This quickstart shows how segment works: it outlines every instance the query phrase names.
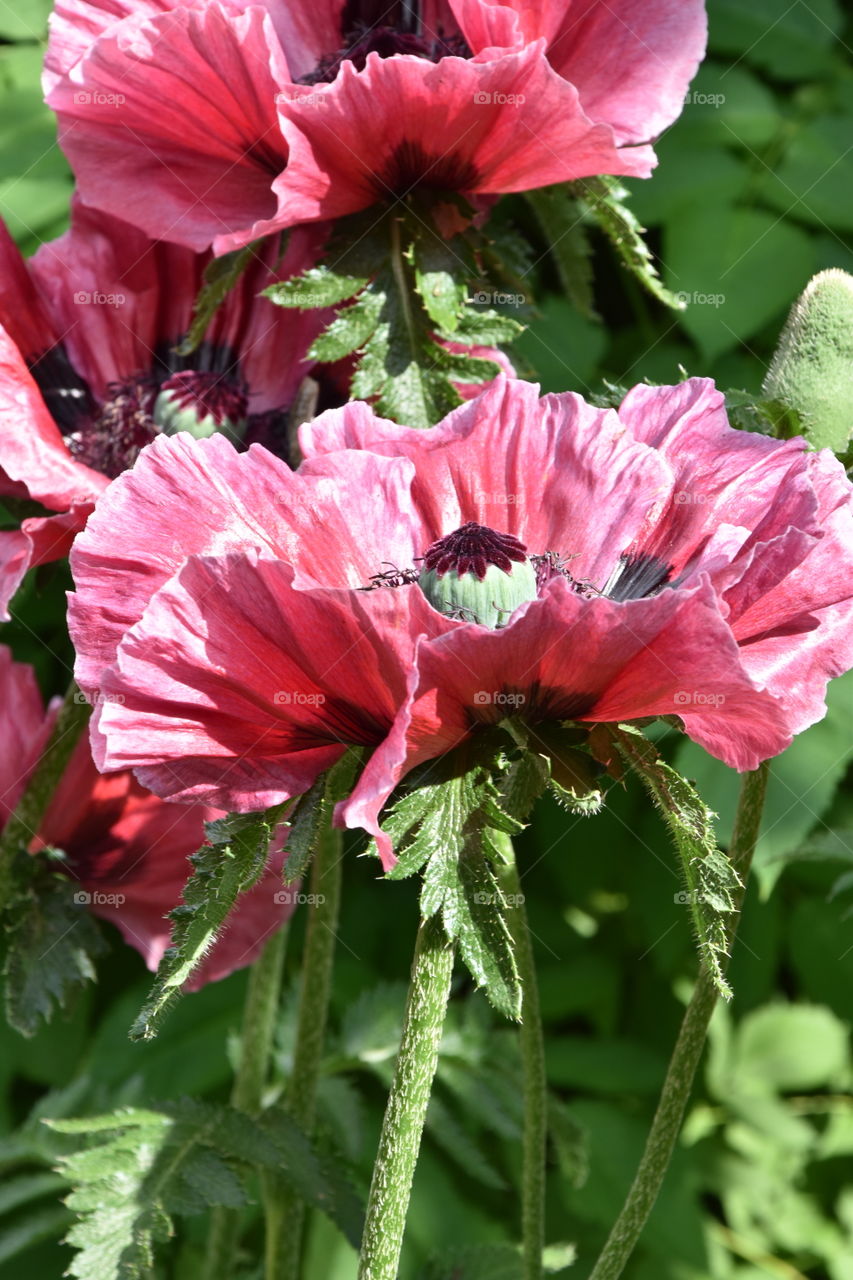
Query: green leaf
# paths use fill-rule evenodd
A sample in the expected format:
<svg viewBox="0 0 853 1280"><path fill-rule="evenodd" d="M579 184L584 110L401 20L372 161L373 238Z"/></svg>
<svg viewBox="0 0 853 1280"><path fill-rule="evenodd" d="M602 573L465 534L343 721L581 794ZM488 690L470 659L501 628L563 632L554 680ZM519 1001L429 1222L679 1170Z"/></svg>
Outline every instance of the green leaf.
<svg viewBox="0 0 853 1280"><path fill-rule="evenodd" d="M419 1280L523 1280L524 1270L520 1253L515 1247L505 1244L490 1245L462 1245L449 1248L427 1265Z"/></svg>
<svg viewBox="0 0 853 1280"><path fill-rule="evenodd" d="M808 4L779 4L777 0L753 0L748 6L737 0L709 0L709 24L712 50L744 58L777 78L800 80L826 72L832 66L834 38L843 30L843 13L836 0L809 0Z"/></svg>
<svg viewBox="0 0 853 1280"><path fill-rule="evenodd" d="M132 1039L149 1039L156 1035L163 1015L183 985L210 949L238 898L258 881L265 867L270 841L286 807L283 803L263 813L235 815L204 824L208 843L191 858L193 873L184 890L184 901L169 914L173 923L172 944L163 956L151 993L130 1031Z"/></svg>
<svg viewBox="0 0 853 1280"><path fill-rule="evenodd" d="M564 183L527 193L527 198L535 213L545 237L564 293L575 308L589 319L597 319L594 303L591 251L583 210L570 184Z"/></svg>
<svg viewBox="0 0 853 1280"><path fill-rule="evenodd" d="M520 1017L521 993L508 920L510 907L500 887L492 865L501 857L491 837L492 829L514 835L522 826L502 809L498 792L487 768L476 764L467 770L426 784L400 797L382 828L390 837L400 860L387 876L400 880L423 868L421 911L425 919L439 912L448 937L459 942L460 951L477 984L484 987L492 1004L508 1017Z"/></svg>
<svg viewBox="0 0 853 1280"><path fill-rule="evenodd" d="M459 254L464 247L458 237L446 243L425 228L414 242L414 273L415 287L436 330L446 336L452 335L457 328L465 308L467 293L466 281L470 274L470 264Z"/></svg>
<svg viewBox="0 0 853 1280"><path fill-rule="evenodd" d="M815 251L810 237L797 226L761 209L736 207L712 202L679 209L665 226L663 255L666 265L667 282L688 304L680 323L710 360L750 337L789 306L792 293L805 286L814 269ZM779 272L779 262L785 262L785 272Z"/></svg>
<svg viewBox="0 0 853 1280"><path fill-rule="evenodd" d="M172 1235L173 1227L167 1204L175 1182L196 1145L213 1137L214 1122L210 1117L192 1134L167 1114L151 1110L130 1109L85 1120L47 1122L59 1132L96 1138L95 1144L61 1158L60 1168L74 1188L66 1203L81 1219L71 1228L66 1241L78 1249L67 1272L81 1280L149 1280L154 1265L154 1245Z"/></svg>
<svg viewBox="0 0 853 1280"><path fill-rule="evenodd" d="M637 773L666 822L680 858L685 890L676 896L676 901L689 907L697 939L701 961L711 974L720 993L728 999L732 994L724 973L729 947L728 917L736 910L741 883L726 854L717 847L713 824L714 815L690 783L661 759L653 745L638 731L626 726L613 730L618 750L628 765Z"/></svg>
<svg viewBox="0 0 853 1280"><path fill-rule="evenodd" d="M787 406L778 399L759 398L744 390L731 390L725 393L727 415L732 426L738 429L770 435L780 439L789 439L803 432L802 422L798 413L792 406Z"/></svg>
<svg viewBox="0 0 853 1280"><path fill-rule="evenodd" d="M66 1231L73 1218L67 1209L56 1207L42 1207L19 1217L7 1227L0 1229L0 1266L21 1253L44 1241L59 1239Z"/></svg>
<svg viewBox="0 0 853 1280"><path fill-rule="evenodd" d="M41 1020L50 1021L55 1006L64 1009L83 984L96 978L94 959L106 949L99 925L86 908L88 897L75 882L55 870L44 854L33 857L22 851L18 857L19 880L6 905L8 945L4 969L7 1020L20 1033L29 1037L37 1031Z"/></svg>
<svg viewBox="0 0 853 1280"><path fill-rule="evenodd" d="M299 798L288 817L288 833L285 845L287 856L284 872L284 883L291 885L305 874L324 830L328 829L332 811L336 803L350 792L355 773L361 758L361 750L348 749L338 762L328 771L320 777L305 795Z"/></svg>
<svg viewBox="0 0 853 1280"><path fill-rule="evenodd" d="M473 345L492 346L513 342L522 335L525 327L519 321L488 307L481 309L476 294L460 317L454 336L457 341ZM506 296L492 293L484 296L492 298Z"/></svg>
<svg viewBox="0 0 853 1280"><path fill-rule="evenodd" d="M787 1005L779 1003L765 1006L746 1014L738 1028L732 1047L730 1079L780 1091L810 1091L842 1083L848 1060L847 1028L828 1008L812 1005Z"/></svg>
<svg viewBox="0 0 853 1280"><path fill-rule="evenodd" d="M188 332L176 349L179 355L189 355L200 345L216 311L236 284L254 255L256 245L250 244L240 249L212 259L204 270L201 288L194 302L192 317Z"/></svg>
<svg viewBox="0 0 853 1280"><path fill-rule="evenodd" d="M506 1190L506 1182L497 1171L493 1162L486 1157L447 1104L434 1092L430 1099L426 1120L426 1130L447 1156L476 1181L483 1185L499 1191Z"/></svg>
<svg viewBox="0 0 853 1280"><path fill-rule="evenodd" d="M395 268L390 265L382 269L366 288L380 319L364 347L352 380L351 391L352 398L375 400L376 412L412 426L425 428L433 425L461 402L461 397L448 380L449 354L433 340L432 322L413 286L411 270L399 255Z"/></svg>
<svg viewBox="0 0 853 1280"><path fill-rule="evenodd" d="M255 1119L233 1109L187 1099L155 1109L122 1109L108 1115L46 1122L57 1132L82 1138L83 1148L60 1158L60 1169L74 1188L66 1203L79 1216L67 1239L79 1249L68 1272L80 1280L148 1280L154 1263L155 1245L173 1235L173 1214L196 1214L217 1203L236 1207L247 1202L243 1179L253 1166L272 1169L310 1205L327 1213L354 1245L359 1241L363 1218L360 1200L335 1162L319 1154L291 1118L275 1110Z"/></svg>
<svg viewBox="0 0 853 1280"><path fill-rule="evenodd" d="M355 296L368 284L369 276L342 274L325 265L319 265L287 280L268 287L262 293L277 305L288 308L308 310L334 306Z"/></svg>
<svg viewBox="0 0 853 1280"><path fill-rule="evenodd" d="M796 860L797 851L829 807L853 757L849 726L853 717L853 675L853 671L831 681L827 689L827 716L797 736L791 746L771 763L763 821L753 863L753 872L766 897L787 862ZM737 774L686 738L678 747L675 762L679 771L695 780L700 792L720 815L719 832L723 843L728 843L733 825L738 795Z"/></svg>
<svg viewBox="0 0 853 1280"><path fill-rule="evenodd" d="M623 263L648 292L665 305L677 310L684 310L685 302L666 288L660 278L651 253L643 238L643 228L625 202L629 195L628 190L616 179L609 176L579 180L571 184L571 189L582 205L612 243Z"/></svg>
<svg viewBox="0 0 853 1280"><path fill-rule="evenodd" d="M370 292L364 292L350 305L339 311L333 321L314 342L309 350L309 357L319 361L334 362L364 347L379 323L383 302L381 296Z"/></svg>

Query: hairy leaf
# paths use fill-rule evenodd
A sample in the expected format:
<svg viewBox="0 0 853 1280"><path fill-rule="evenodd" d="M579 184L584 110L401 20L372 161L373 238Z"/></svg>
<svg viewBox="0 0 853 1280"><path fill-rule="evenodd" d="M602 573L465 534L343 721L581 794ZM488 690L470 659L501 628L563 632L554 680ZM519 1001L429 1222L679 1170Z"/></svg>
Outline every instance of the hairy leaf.
<svg viewBox="0 0 853 1280"><path fill-rule="evenodd" d="M494 1006L511 1019L520 1017L521 993L509 924L509 909L492 865L501 858L491 835L495 830L514 835L522 826L502 809L498 792L487 768L477 764L467 771L419 787L399 798L383 829L390 835L400 860L388 874L391 879L400 879L423 869L421 909L424 918L439 913L449 937L458 941L461 954L477 983L484 988Z"/></svg>
<svg viewBox="0 0 853 1280"><path fill-rule="evenodd" d="M644 229L625 203L629 193L617 178L604 176L577 180L570 184L572 192L612 243L623 263L651 295L667 306L677 310L685 310L686 302L667 289L662 282L649 249L643 237Z"/></svg>
<svg viewBox="0 0 853 1280"><path fill-rule="evenodd" d="M263 295L279 306L295 309L308 310L333 306L352 298L368 284L368 276L342 274L325 265L310 268L304 272L287 280L272 285L263 291Z"/></svg>
<svg viewBox="0 0 853 1280"><path fill-rule="evenodd" d="M655 748L639 731L626 726L613 730L619 753L640 778L666 822L680 858L685 888L675 899L689 907L699 948L700 958L711 974L720 993L728 999L732 994L724 973L729 949L729 916L736 911L741 882L726 854L717 846L713 823L714 815L688 781L660 758Z"/></svg>
<svg viewBox="0 0 853 1280"><path fill-rule="evenodd" d="M200 345L216 311L236 284L250 263L255 252L255 245L249 244L243 248L212 259L204 269L202 286L194 302L192 317L189 330L177 349L179 355L190 355Z"/></svg>
<svg viewBox="0 0 853 1280"><path fill-rule="evenodd" d="M163 1015L217 938L238 898L258 881L264 869L272 836L286 806L280 805L262 813L232 815L204 825L208 843L191 858L193 873L184 890L184 901L169 914L173 923L172 944L163 956L151 993L130 1031L132 1039L149 1039L156 1035Z"/></svg>
<svg viewBox="0 0 853 1280"><path fill-rule="evenodd" d="M155 1246L173 1235L173 1215L201 1213L212 1205L239 1206L247 1202L246 1177L253 1166L275 1170L292 1191L333 1218L352 1244L358 1244L362 1223L362 1206L339 1167L317 1151L291 1118L275 1110L255 1119L231 1108L187 1099L150 1109L127 1108L108 1115L46 1122L56 1131L81 1138L81 1149L60 1158L60 1170L74 1188L66 1203L79 1217L67 1238L78 1249L68 1273L82 1280L149 1280L155 1260Z"/></svg>
<svg viewBox="0 0 853 1280"><path fill-rule="evenodd" d="M29 1037L37 1031L42 1020L49 1021L55 1007L64 1008L85 982L96 980L94 959L106 949L99 925L87 909L89 895L68 877L58 872L44 853L34 858L22 850L13 869L17 872L14 893L5 906L8 935L4 971L7 1020L16 1030Z"/></svg>
<svg viewBox="0 0 853 1280"><path fill-rule="evenodd" d="M592 319L596 318L592 285L591 251L583 211L575 194L569 184L559 184L527 193L527 199L534 211L547 242L564 292L575 307L584 315Z"/></svg>

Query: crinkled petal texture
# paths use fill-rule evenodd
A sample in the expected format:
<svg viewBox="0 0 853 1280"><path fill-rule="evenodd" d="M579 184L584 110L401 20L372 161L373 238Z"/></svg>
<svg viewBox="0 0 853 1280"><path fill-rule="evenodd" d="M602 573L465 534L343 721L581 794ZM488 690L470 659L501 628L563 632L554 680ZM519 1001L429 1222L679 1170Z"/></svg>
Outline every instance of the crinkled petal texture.
<svg viewBox="0 0 853 1280"><path fill-rule="evenodd" d="M532 42L543 37L547 43L547 58L556 71L577 88L585 112L591 120L609 122L619 143L648 142L676 119L683 108L685 91L705 52L707 25L704 0L547 0L533 5L526 0L457 0L456 7L472 48L508 43L508 11L513 17L512 42Z"/></svg>
<svg viewBox="0 0 853 1280"><path fill-rule="evenodd" d="M222 253L275 228L345 215L378 203L393 203L417 189L485 197L603 173L648 176L656 160L649 142L676 117L704 49L705 21L702 0L548 0L538 5L472 0L433 0L421 7L421 43L453 50L436 61L410 50L412 38L397 33L400 52L339 60L351 44L360 17L394 44L395 10L325 0L311 7L272 0L262 5L208 0L60 0L53 24L44 80L49 102L59 115L61 139L86 202L132 220L149 234ZM143 178L148 187L145 201L127 198Z"/></svg>
<svg viewBox="0 0 853 1280"><path fill-rule="evenodd" d="M362 72L345 62L333 84L294 90L279 97L280 126L289 146L289 163L274 185L280 205L276 220L285 225L348 214L377 203L401 199L419 188L471 194L491 194L523 190L600 173L649 176L655 159L650 147L618 149L611 128L586 116L574 87L551 70L538 43L488 62L448 57L436 64L410 55L384 59L371 53Z"/></svg>
<svg viewBox="0 0 853 1280"><path fill-rule="evenodd" d="M75 370L98 401L104 398L111 384L121 384L150 372L158 361L165 359L190 328L194 307L211 255L197 253L180 245L152 239L122 219L91 209L74 197L70 230L58 239L42 245L28 264L35 292ZM283 256L277 237L268 238L253 250L248 266L215 313L204 335L204 347L221 354L248 387L250 414L289 406L303 377L311 366L304 356L328 315L324 312L287 312L259 294L272 283L303 271L315 263L322 247L323 227L294 230Z"/></svg>
<svg viewBox="0 0 853 1280"><path fill-rule="evenodd" d="M16 345L0 326L0 497L32 499L60 515L28 516L17 530L0 532L0 620L8 620L8 605L29 568L67 555L74 535L83 527L99 493L107 486L106 478L73 460Z"/></svg>
<svg viewBox="0 0 853 1280"><path fill-rule="evenodd" d="M63 78L56 80L46 99L58 114L60 141L77 175L79 189L85 202L131 221L151 236L178 242L199 250L239 229L251 239L259 235L277 207L270 185L286 163L286 148L277 124L275 101L278 85L287 82L287 66L269 17L260 6L237 15L218 2L192 8L169 6L168 11L151 16L144 10L105 28ZM84 20L84 6L73 17ZM63 40L72 39L66 26Z"/></svg>
<svg viewBox="0 0 853 1280"><path fill-rule="evenodd" d="M94 913L116 924L129 944L140 952L149 968L155 970L171 938L167 913L177 906L191 869L188 859L204 842L204 821L219 816L218 811L198 805L170 805L143 789L128 771L105 776L96 771L87 743L79 743L31 846L36 853L47 844L65 850L68 870ZM46 713L32 668L13 661L9 650L0 645L0 829L17 803L49 737L55 712ZM259 883L240 899L225 929L188 985L191 990L253 962L270 934L293 910L292 902L280 895L282 854L275 850Z"/></svg>
<svg viewBox="0 0 853 1280"><path fill-rule="evenodd" d="M431 430L419 431L380 419L363 403L328 412L301 431L305 462L283 489L279 464L261 448L240 459L223 442L159 441L110 489L74 552L76 593L71 616L81 678L101 691L92 738L100 767L131 766L159 794L249 809L298 793L350 743L374 749L352 797L339 808L339 820L377 834L386 865L394 855L378 828L382 806L402 776L501 718L510 704L531 726L554 719L596 723L678 714L691 737L742 771L777 753L823 712L826 681L853 664L853 521L850 483L833 457L730 429L719 393L705 380L634 390L618 411L596 409L570 393L539 398L537 387L502 377ZM433 610L411 575L396 574L400 586L363 591L375 574L412 568L435 540L472 521L513 535L542 560L539 592L495 631ZM155 509L160 527L144 540Z"/></svg>

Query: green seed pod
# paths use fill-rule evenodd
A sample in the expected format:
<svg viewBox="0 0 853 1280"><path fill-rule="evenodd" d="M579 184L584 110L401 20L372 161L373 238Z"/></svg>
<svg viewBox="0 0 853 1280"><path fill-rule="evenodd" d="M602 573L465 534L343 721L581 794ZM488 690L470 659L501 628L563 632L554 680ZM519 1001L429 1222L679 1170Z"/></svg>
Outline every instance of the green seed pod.
<svg viewBox="0 0 853 1280"><path fill-rule="evenodd" d="M512 563L511 569L506 571L494 564L489 564L482 580L472 571L459 575L454 568L441 575L435 570L425 569L420 575L419 584L427 599L439 612L494 629L506 625L512 612L523 603L537 598L536 572L529 560Z"/></svg>

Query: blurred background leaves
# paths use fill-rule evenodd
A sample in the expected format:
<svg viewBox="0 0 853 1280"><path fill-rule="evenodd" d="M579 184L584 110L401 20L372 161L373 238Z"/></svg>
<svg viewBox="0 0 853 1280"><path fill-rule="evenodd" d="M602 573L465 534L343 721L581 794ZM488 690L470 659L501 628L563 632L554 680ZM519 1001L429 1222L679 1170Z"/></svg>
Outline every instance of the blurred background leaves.
<svg viewBox="0 0 853 1280"><path fill-rule="evenodd" d="M814 271L831 265L853 270L853 23L836 0L709 0L710 54L691 89L682 117L657 144L660 165L650 181L628 183L666 285L690 303L676 315L642 292L592 225L594 320L566 300L548 244L523 196L504 201L497 218L521 228L534 248L525 280L537 303L515 358L550 390L599 391L603 382L677 381L681 368L757 393L789 306ZM765 827L730 973L736 999L716 1014L706 1063L664 1191L626 1276L637 1280L853 1280L853 1106L849 1024L853 978L853 797L850 774L853 676L832 687L829 714L774 764ZM539 966L553 1102L548 1224L555 1273L577 1256L573 1274L587 1275L634 1172L696 964L689 921L667 835L637 786L613 787L598 818L574 818L545 800L518 848ZM241 973L183 999L153 1043L131 1044L126 1033L150 986L142 961L109 930L110 950L97 987L31 1041L0 1029L0 1280L55 1280L69 1263L69 1250L58 1242L72 1218L56 1196L63 1180L50 1170L71 1140L43 1126L42 1117L90 1114L190 1095L225 1100L245 983ZM517 1054L513 1037L459 970L422 1160L417 1172L401 1280L516 1280L509 1243L517 1234L519 1164ZM382 1113L417 919L415 882L377 884L375 863L351 855L346 862L343 914L323 1098L323 1141L365 1190ZM26 253L63 230L72 183L38 86L48 3L0 4L0 211ZM31 575L0 638L36 666L46 694L63 688L69 654L62 630L66 573L51 568ZM700 750L667 732L658 742L719 813L723 841L729 832L738 779ZM312 1217L306 1276L311 1280L353 1280L355 1254L332 1223ZM204 1218L180 1219L175 1252L155 1273L166 1280L197 1280L202 1254ZM280 1026L278 1068L283 1077L289 1061L291 998ZM294 921L287 963L296 978L305 910ZM260 1243L260 1222L246 1209L247 1245Z"/></svg>

